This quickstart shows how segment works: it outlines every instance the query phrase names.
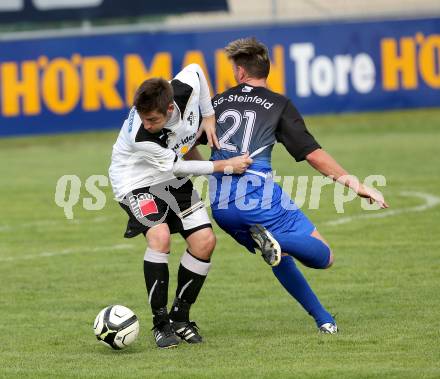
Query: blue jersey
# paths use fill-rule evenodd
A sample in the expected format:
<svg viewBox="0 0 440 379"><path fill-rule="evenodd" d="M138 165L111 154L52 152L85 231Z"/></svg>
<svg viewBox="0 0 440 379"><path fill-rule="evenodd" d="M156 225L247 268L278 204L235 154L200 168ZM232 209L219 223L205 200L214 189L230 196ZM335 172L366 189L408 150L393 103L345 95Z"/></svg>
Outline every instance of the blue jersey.
<svg viewBox="0 0 440 379"><path fill-rule="evenodd" d="M272 171L271 158L273 145L277 142L281 142L292 156L298 161L304 160L307 154L321 147L306 128L302 118L289 99L264 87L256 87L245 84L241 84L214 97L212 101L215 112L216 122L216 131L221 149L212 151L211 160L222 160L249 152L254 161L249 170L243 175L253 175L257 172L263 176ZM214 176L218 182L215 186L215 193L211 193L212 207L217 207L223 182L229 186L228 181L230 181L229 201L234 201L237 195L253 192L258 186L245 186L248 188L238 188L241 175L232 175L226 180L223 174L216 173Z"/></svg>
<svg viewBox="0 0 440 379"><path fill-rule="evenodd" d="M212 151L211 160L225 159L248 152L255 161L243 175L228 175L217 173L213 175L209 186L210 191L212 214L219 226L250 251L254 252L255 244L250 235L249 229L252 225L260 224L270 231L280 245L283 251L293 256L310 267L323 268L328 264L330 251L322 242L311 236L315 227L277 183L273 182L271 175L271 157L273 144L280 141L297 161L305 160L306 155L321 147L306 128L302 118L289 99L262 87L257 87L241 84L215 97L213 103L217 125L216 132L222 149Z"/></svg>

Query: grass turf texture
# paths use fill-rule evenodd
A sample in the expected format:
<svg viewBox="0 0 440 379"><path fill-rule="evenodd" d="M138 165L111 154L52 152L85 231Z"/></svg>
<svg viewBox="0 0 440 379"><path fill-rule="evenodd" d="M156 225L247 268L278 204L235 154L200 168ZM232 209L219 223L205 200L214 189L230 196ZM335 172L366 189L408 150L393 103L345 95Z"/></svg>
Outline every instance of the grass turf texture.
<svg viewBox="0 0 440 379"><path fill-rule="evenodd" d="M184 344L171 351L157 351L150 331L151 317L147 309L142 270L142 261L145 245L141 237L127 241L122 238L126 217L112 199L110 186L106 188L107 203L101 211L85 211L81 205L85 195L84 182L89 175L107 173L111 150L118 131L0 140L0 171L2 175L0 206L2 217L0 224L0 304L2 325L0 377L57 378L97 377L134 378L214 377L389 378L440 378L439 329L439 265L440 205L424 212L404 213L380 219L360 219L338 226L330 226L325 222L349 215L365 214L358 199L347 205L345 215L337 215L332 202L333 186L324 187L319 210L303 209L330 243L336 255L335 267L326 271L301 268L322 301L337 317L341 332L338 336L319 336L313 321L281 287L260 257L251 255L216 227L218 242L211 271L192 314L200 326L206 342L198 347ZM440 109L385 113L346 115L308 118L308 125L321 144L351 172L362 178L370 174L384 174L388 185L383 191L392 208L398 209L420 205L422 200L401 195L400 191L418 191L440 196L439 157L440 131ZM141 333L134 345L121 352L110 351L96 342L91 326L98 311L106 305L120 303L134 309L141 321ZM83 182L79 204L74 209L75 220L65 220L62 209L54 204L55 185L59 177L66 174L77 174ZM315 175L306 163L294 164L281 145L274 152L274 167L280 175ZM178 260L185 247L179 235L173 238L170 266L170 302L173 297Z"/></svg>

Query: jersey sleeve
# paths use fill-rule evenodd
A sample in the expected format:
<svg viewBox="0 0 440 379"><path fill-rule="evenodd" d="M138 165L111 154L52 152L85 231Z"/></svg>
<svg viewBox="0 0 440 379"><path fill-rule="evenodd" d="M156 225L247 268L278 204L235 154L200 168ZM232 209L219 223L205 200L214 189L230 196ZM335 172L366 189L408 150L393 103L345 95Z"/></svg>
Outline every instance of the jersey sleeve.
<svg viewBox="0 0 440 379"><path fill-rule="evenodd" d="M290 100L289 99L281 115L276 131L276 135L277 141L282 143L288 151L294 158L297 162L304 160L307 155L317 149L321 148L321 147L306 127L303 119Z"/></svg>
<svg viewBox="0 0 440 379"><path fill-rule="evenodd" d="M214 114L214 111L211 102L211 97L208 84L206 78L202 69L198 64L191 64L187 66L174 77L184 83L186 83L199 92L199 105L201 112L202 116L210 116Z"/></svg>
<svg viewBox="0 0 440 379"><path fill-rule="evenodd" d="M135 145L136 151L137 159L142 158L149 162L148 163L159 171L164 172L172 172L174 164L177 159L176 155L171 149L165 148L154 142L148 141L144 141L140 142L136 142Z"/></svg>

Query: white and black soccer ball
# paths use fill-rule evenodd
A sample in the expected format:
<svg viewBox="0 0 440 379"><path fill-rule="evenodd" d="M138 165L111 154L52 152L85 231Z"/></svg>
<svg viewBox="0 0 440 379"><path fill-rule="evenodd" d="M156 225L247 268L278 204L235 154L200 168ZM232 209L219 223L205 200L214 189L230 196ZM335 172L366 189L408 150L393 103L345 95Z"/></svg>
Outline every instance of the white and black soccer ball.
<svg viewBox="0 0 440 379"><path fill-rule="evenodd" d="M137 316L127 307L120 305L110 305L100 311L95 320L93 329L98 340L103 344L116 350L122 349L133 343L137 338L139 331L139 322Z"/></svg>

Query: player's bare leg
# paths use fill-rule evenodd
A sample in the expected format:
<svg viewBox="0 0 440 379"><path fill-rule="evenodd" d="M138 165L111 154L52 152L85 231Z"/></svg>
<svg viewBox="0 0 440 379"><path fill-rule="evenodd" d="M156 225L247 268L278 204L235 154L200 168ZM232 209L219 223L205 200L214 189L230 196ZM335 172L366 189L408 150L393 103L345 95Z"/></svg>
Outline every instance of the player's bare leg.
<svg viewBox="0 0 440 379"><path fill-rule="evenodd" d="M202 338L198 332L198 328L195 322L190 321L189 316L190 308L196 300L205 280L211 265L210 258L215 247L216 241L215 236L211 228L204 228L189 235L186 239L188 244L188 248L183 255L181 261L178 274L178 286L176 292L176 296L170 314L177 335L182 339L189 343L198 343L202 342Z"/></svg>
<svg viewBox="0 0 440 379"><path fill-rule="evenodd" d="M160 224L153 227L147 231L146 236L148 247L158 252L161 252L167 255L170 251L170 232L169 228L167 224Z"/></svg>
<svg viewBox="0 0 440 379"><path fill-rule="evenodd" d="M188 248L193 256L199 259L204 260L210 260L212 254L214 250L216 243L216 238L211 228L205 228L195 232L187 237L186 241L188 245Z"/></svg>
<svg viewBox="0 0 440 379"><path fill-rule="evenodd" d="M148 294L148 298L153 314L153 333L156 343L159 348L169 348L177 346L179 341L171 325L167 309L169 276L168 265L168 261L170 245L170 231L167 224L159 224L148 230L146 234L146 238L148 246L144 258L144 275Z"/></svg>

